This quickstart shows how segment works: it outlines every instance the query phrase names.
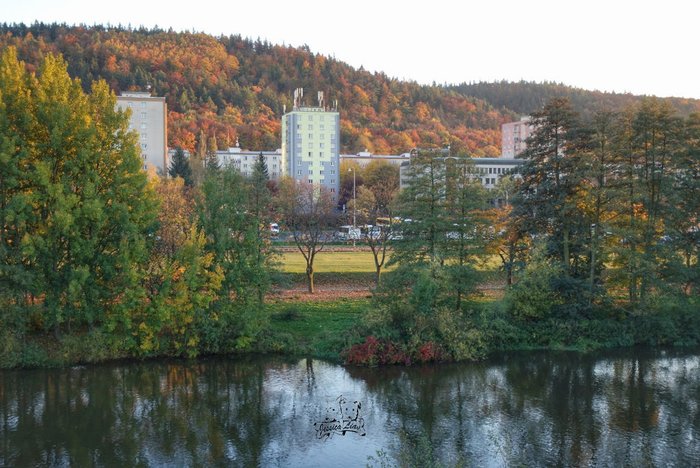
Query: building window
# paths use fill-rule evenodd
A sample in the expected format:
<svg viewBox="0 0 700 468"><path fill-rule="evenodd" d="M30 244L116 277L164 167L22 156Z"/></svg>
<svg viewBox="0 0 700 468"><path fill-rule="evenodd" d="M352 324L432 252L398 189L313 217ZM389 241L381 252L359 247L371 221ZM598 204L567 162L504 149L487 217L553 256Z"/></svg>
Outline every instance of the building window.
<svg viewBox="0 0 700 468"><path fill-rule="evenodd" d="M335 184L335 179L331 179L330 183L333 184Z"/></svg>
<svg viewBox="0 0 700 468"><path fill-rule="evenodd" d="M330 192L333 193L335 192L335 188L330 188Z"/></svg>
<svg viewBox="0 0 700 468"><path fill-rule="evenodd" d="M312 153L310 150L308 153L309 158L310 157L312 157Z"/></svg>
<svg viewBox="0 0 700 468"><path fill-rule="evenodd" d="M320 148L324 148L324 144L322 141L320 144L319 142Z"/></svg>
<svg viewBox="0 0 700 468"><path fill-rule="evenodd" d="M334 161L330 161L330 165L333 166L334 166Z"/></svg>
<svg viewBox="0 0 700 468"><path fill-rule="evenodd" d="M141 123L140 127L142 128L140 129L146 129L147 127L146 123Z"/></svg>
<svg viewBox="0 0 700 468"><path fill-rule="evenodd" d="M301 173L301 170L298 170L297 172L297 176L298 174L300 177Z"/></svg>
<svg viewBox="0 0 700 468"><path fill-rule="evenodd" d="M324 171L322 170L320 170L319 173L320 175L324 175Z"/></svg>
<svg viewBox="0 0 700 468"><path fill-rule="evenodd" d="M313 183L313 180L312 179L308 179L308 183L311 184Z"/></svg>
<svg viewBox="0 0 700 468"><path fill-rule="evenodd" d="M146 112L141 112L141 118L145 120L146 118Z"/></svg>
<svg viewBox="0 0 700 468"><path fill-rule="evenodd" d="M308 173L309 175L313 175L313 170L309 170Z"/></svg>
<svg viewBox="0 0 700 468"><path fill-rule="evenodd" d="M144 108L146 107L146 102L141 102L141 107Z"/></svg>
<svg viewBox="0 0 700 468"><path fill-rule="evenodd" d="M330 171L331 175L335 175L335 170L332 170Z"/></svg>

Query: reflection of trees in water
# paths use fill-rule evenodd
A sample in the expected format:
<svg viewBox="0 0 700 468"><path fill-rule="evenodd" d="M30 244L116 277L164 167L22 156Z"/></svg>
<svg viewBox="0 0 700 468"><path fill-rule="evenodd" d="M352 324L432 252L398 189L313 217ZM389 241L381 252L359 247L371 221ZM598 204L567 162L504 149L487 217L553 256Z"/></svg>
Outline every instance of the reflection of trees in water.
<svg viewBox="0 0 700 468"><path fill-rule="evenodd" d="M155 464L260 466L285 463L290 452L306 456L323 446L315 443L312 424L321 416L326 399L352 387L362 392L363 414L368 424L368 439L383 432L405 431L405 438L396 437L395 457L401 460L427 460L431 454L426 445L447 465L462 458L475 465L543 464L550 465L691 465L700 459L700 357L628 351L603 359L572 353L512 353L484 363L410 368L348 369L317 361L246 360L164 361L58 370L3 372L0 382L0 466L69 465L73 466Z"/></svg>
<svg viewBox="0 0 700 468"><path fill-rule="evenodd" d="M386 449L392 449L394 458L402 460L424 460L425 454L424 443L426 439L436 454L442 461L451 465L458 461L484 458L484 445L480 439L483 412L490 405L488 392L483 391L488 385L488 372L486 366L476 364L468 366L460 365L424 366L413 368L400 368L396 367L379 369L348 368L349 375L365 381L367 392L387 414L385 418L389 423L389 432L403 434L395 440L395 446Z"/></svg>
<svg viewBox="0 0 700 468"><path fill-rule="evenodd" d="M113 466L162 465L176 461L185 465L209 466L224 463L249 466L260 466L265 443L272 438L273 425L279 409L274 400L267 400L263 383L267 364L259 361L233 363L224 361L191 363L177 361L170 363L152 363L115 366L108 373L104 367L80 368L68 371L53 370L35 371L34 379L23 378L21 387L16 379L5 379L1 387L2 445L7 458L0 458L0 466L23 466L67 464L75 466L109 465ZM10 431L10 420L18 422Z"/></svg>
<svg viewBox="0 0 700 468"><path fill-rule="evenodd" d="M680 357L667 363L656 356L629 350L612 359L596 360L595 356L575 353L540 353L508 354L484 364L446 366L434 368L377 370L351 369L350 374L365 381L368 389L381 403L393 425L412 434L393 454L411 451L410 445L418 446L424 434L444 462L464 458L478 464L536 464L577 466L593 464L614 465L663 465L700 460L700 443L689 447L686 441L697 441L700 436L700 373L698 357Z"/></svg>

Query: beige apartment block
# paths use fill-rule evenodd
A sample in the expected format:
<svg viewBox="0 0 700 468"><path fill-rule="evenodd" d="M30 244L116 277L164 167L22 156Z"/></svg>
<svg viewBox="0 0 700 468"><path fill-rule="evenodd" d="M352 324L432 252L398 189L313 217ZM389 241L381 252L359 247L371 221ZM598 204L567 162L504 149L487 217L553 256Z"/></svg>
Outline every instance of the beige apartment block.
<svg viewBox="0 0 700 468"><path fill-rule="evenodd" d="M150 92L127 91L117 97L117 107L122 110L128 109L131 111L129 128L138 134L138 143L142 160L142 168L148 172L155 172L162 176L167 176L169 161L167 147L167 105L164 97L151 96Z"/></svg>

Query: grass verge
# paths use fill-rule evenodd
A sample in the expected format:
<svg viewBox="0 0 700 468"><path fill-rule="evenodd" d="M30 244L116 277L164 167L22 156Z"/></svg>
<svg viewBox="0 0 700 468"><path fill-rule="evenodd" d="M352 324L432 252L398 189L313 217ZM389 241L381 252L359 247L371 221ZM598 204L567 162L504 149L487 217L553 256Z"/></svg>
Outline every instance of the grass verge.
<svg viewBox="0 0 700 468"><path fill-rule="evenodd" d="M306 355L339 361L339 351L351 345L359 339L355 330L363 314L370 305L369 299L338 299L326 302L273 302L268 305L270 316L270 324L267 334L260 340L261 351Z"/></svg>

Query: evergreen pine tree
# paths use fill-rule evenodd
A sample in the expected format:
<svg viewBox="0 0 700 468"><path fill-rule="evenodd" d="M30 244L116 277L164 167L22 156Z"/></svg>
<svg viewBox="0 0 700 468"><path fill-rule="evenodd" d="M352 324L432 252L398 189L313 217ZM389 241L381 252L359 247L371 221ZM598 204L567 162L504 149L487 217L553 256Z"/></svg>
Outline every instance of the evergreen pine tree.
<svg viewBox="0 0 700 468"><path fill-rule="evenodd" d="M169 174L171 178L181 177L184 181L186 186L191 186L193 182L192 171L188 160L182 148L177 147L169 169Z"/></svg>
<svg viewBox="0 0 700 468"><path fill-rule="evenodd" d="M254 178L258 180L264 184L266 184L269 179L269 174L266 162L262 152L260 152L254 166Z"/></svg>

